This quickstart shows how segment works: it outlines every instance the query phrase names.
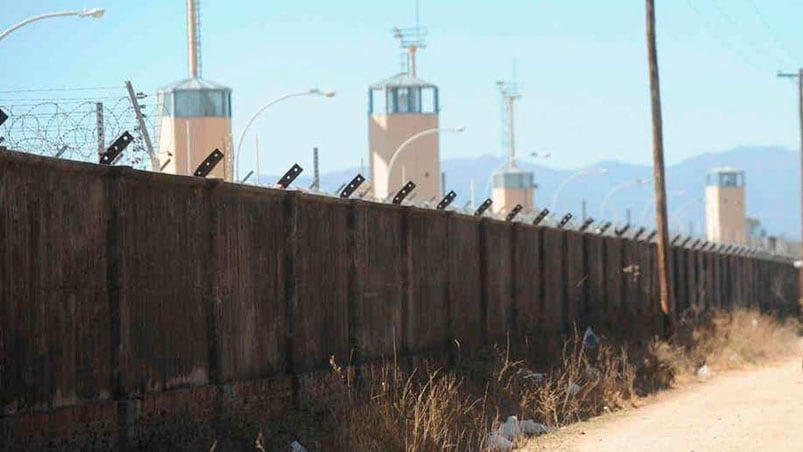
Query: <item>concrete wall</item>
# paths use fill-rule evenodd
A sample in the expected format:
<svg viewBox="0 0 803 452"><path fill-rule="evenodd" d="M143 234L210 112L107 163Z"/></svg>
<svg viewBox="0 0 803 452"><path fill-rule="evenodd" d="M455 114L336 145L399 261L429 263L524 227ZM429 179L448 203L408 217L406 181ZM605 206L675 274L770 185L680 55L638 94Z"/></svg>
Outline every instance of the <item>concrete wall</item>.
<svg viewBox="0 0 803 452"><path fill-rule="evenodd" d="M330 359L356 372L390 356L414 365L420 357L449 357L476 352L481 345L528 336L544 354L557 350L566 334L589 326L641 338L660 332L654 244L434 211L242 186L215 181L111 168L5 152L0 155L0 440L9 449L51 446L64 449L208 448L216 428L233 424L248 427L295 406L315 405L331 386ZM758 306L766 310L785 310L798 300L797 272L790 263L674 248L671 255L676 308Z"/></svg>

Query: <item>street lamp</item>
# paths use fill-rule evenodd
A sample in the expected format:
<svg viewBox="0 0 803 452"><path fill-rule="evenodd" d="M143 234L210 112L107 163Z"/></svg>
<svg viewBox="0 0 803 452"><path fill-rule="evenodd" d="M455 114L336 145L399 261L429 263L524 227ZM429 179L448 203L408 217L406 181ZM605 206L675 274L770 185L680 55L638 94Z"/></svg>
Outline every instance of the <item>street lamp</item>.
<svg viewBox="0 0 803 452"><path fill-rule="evenodd" d="M703 203L703 198L695 198L688 201L680 206L676 209L671 212L669 216L669 221L675 218L682 212L692 206L696 203ZM682 224L681 227L676 228L680 231L682 228ZM678 226L677 224L676 222L676 226Z"/></svg>
<svg viewBox="0 0 803 452"><path fill-rule="evenodd" d="M655 200L652 196L645 204L642 210L640 215L639 220L642 225L646 224L647 218L649 214L650 208L655 205ZM685 191L682 190L678 191L667 192L668 195L681 196L685 196Z"/></svg>
<svg viewBox="0 0 803 452"><path fill-rule="evenodd" d="M558 186L553 196L551 204L550 211L555 212L557 211L559 196L561 192L565 187L568 183L575 179L593 174L599 174L604 175L608 174L608 170L603 168L598 168L594 169L586 169L578 171L572 174L563 180Z"/></svg>
<svg viewBox="0 0 803 452"><path fill-rule="evenodd" d="M629 186L638 185L645 185L649 183L650 179L638 178L636 179L628 180L612 188L605 196L601 205L599 218L604 220L605 216L605 212L607 204L611 197L618 191Z"/></svg>
<svg viewBox="0 0 803 452"><path fill-rule="evenodd" d="M394 152L388 164L387 171L387 193L391 192L390 184L392 171L395 164L400 155L407 147L410 144L414 141L425 136L442 132L461 133L466 129L463 126L455 128L433 128L424 130L412 135L400 144Z"/></svg>
<svg viewBox="0 0 803 452"><path fill-rule="evenodd" d="M104 15L105 11L104 9L96 8L88 9L60 12L48 13L32 17L22 21L0 33L0 41L12 32L28 24L44 19L56 17L73 16L95 18L100 18Z"/></svg>
<svg viewBox="0 0 803 452"><path fill-rule="evenodd" d="M329 98L335 96L335 91L322 91L316 88L314 88L306 91L288 94L279 97L270 101L257 110L250 118L243 129L239 137L235 157L235 175L239 175L239 156L241 147L243 143L243 138L253 122L260 114L273 105L286 99L294 97L309 96L323 96Z"/></svg>

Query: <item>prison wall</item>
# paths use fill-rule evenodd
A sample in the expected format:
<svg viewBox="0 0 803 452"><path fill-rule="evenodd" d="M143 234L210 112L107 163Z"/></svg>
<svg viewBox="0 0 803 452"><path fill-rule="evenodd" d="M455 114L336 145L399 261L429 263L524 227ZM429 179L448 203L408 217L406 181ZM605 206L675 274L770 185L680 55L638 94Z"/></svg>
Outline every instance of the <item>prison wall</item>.
<svg viewBox="0 0 803 452"><path fill-rule="evenodd" d="M357 376L374 363L390 357L413 367L425 357L445 364L490 344L527 336L545 354L558 348L566 336L587 326L644 339L661 332L654 243L463 215L457 213L319 196L291 190L279 190L58 160L5 151L0 157L0 442L9 450L42 448L112 450L208 448L221 425L253 428L261 419L319 403L330 393L332 364L345 367ZM790 262L766 256L745 256L674 246L670 252L674 315L688 309L755 307L768 311L788 311L799 299L797 272Z"/></svg>

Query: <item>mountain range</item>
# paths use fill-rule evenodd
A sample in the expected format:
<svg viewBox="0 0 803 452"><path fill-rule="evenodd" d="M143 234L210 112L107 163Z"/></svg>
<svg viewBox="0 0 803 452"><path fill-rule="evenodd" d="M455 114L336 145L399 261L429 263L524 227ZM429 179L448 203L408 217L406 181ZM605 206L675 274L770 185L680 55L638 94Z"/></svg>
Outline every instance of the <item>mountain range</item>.
<svg viewBox="0 0 803 452"><path fill-rule="evenodd" d="M712 168L727 166L736 168L745 172L748 216L760 220L760 228L768 234L797 240L800 236L800 154L785 148L770 146L745 146L724 151L702 154L667 167L667 187L671 229L681 232L699 234L704 231L704 194L707 175ZM586 175L573 178L564 184L557 200L557 215L571 211L578 219L582 214L584 200L587 216L625 222L629 211L632 224L652 226L654 213L652 175L652 166L631 164L615 160L592 162L585 168L577 170L558 169L521 159L517 165L534 171L536 184L535 202L539 209L545 207L552 209L556 189L571 176L581 171L587 171ZM474 179L476 205L489 195L489 179L492 172L504 162L501 156L485 155L473 158L443 159L441 168L446 178L446 190L454 190L458 195L455 204L462 206L471 201L471 180ZM334 192L358 173L360 168L321 173L321 190ZM299 186L307 187L312 179L309 170L295 182ZM261 175L261 181L279 180L277 175ZM606 195L610 195L603 214L600 209ZM636 179L651 179L642 184L627 183Z"/></svg>

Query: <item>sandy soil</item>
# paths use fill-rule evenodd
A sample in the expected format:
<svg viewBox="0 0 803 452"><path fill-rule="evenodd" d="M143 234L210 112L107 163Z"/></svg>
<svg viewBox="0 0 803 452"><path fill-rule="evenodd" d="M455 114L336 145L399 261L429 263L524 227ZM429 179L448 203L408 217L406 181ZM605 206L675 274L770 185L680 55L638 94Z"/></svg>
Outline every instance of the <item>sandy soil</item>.
<svg viewBox="0 0 803 452"><path fill-rule="evenodd" d="M521 450L530 451L548 450L567 451L695 451L803 451L803 373L800 356L771 367L716 375L705 383L663 394L640 408L607 415L568 427L555 434L546 436L533 441Z"/></svg>

